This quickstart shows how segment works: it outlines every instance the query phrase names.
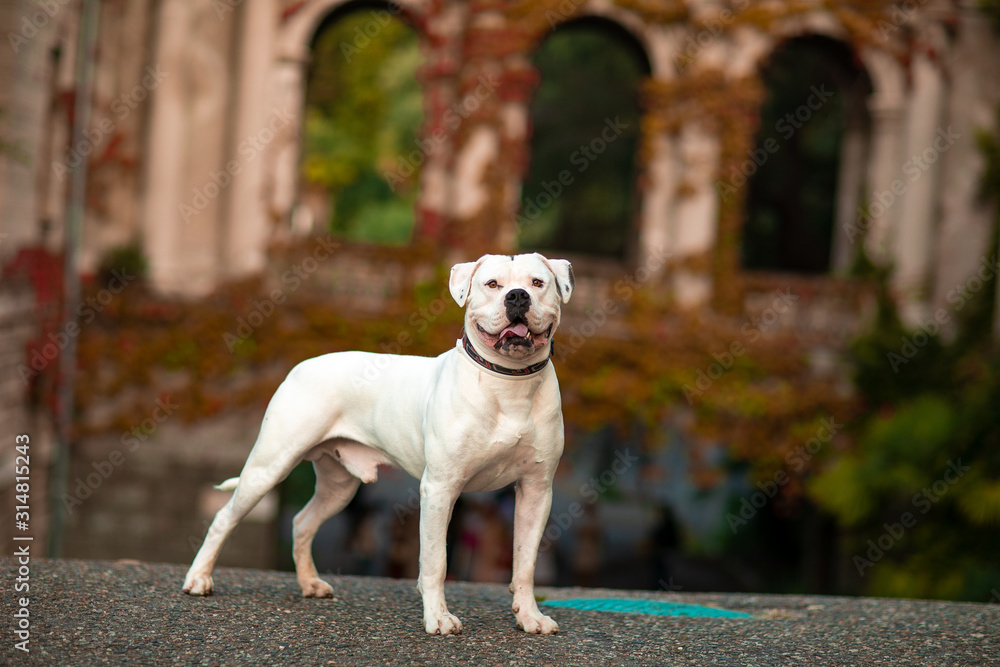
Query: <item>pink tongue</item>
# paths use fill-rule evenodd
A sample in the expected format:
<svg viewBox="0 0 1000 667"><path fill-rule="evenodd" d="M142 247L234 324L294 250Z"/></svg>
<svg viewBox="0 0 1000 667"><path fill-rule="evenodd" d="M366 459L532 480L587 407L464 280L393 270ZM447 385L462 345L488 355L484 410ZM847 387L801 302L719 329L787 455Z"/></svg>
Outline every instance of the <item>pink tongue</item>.
<svg viewBox="0 0 1000 667"><path fill-rule="evenodd" d="M527 326L523 323L520 323L502 330L501 339L509 336L527 337L529 331Z"/></svg>

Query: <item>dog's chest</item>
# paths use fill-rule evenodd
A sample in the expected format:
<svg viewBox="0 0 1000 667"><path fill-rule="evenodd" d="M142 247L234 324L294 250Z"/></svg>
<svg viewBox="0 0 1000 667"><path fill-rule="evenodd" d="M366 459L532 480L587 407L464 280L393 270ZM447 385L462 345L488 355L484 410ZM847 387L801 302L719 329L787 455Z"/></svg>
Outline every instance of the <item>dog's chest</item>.
<svg viewBox="0 0 1000 667"><path fill-rule="evenodd" d="M491 433L484 439L488 444L489 448L499 454L521 444L529 446L533 444L535 431L534 427L530 419L530 414L520 415L509 415L502 412L497 418Z"/></svg>
<svg viewBox="0 0 1000 667"><path fill-rule="evenodd" d="M507 405L491 420L484 420L480 425L481 431L470 439L468 451L470 455L465 461L461 475L467 480L464 491L484 491L502 487L544 466L549 457L545 451L545 444L538 441L538 432L529 404L522 406Z"/></svg>
<svg viewBox="0 0 1000 667"><path fill-rule="evenodd" d="M499 453L519 445L531 445L534 439L535 429L535 404L536 392L527 393L494 395L481 406L482 414L493 416L479 421L481 431L476 439L492 452Z"/></svg>

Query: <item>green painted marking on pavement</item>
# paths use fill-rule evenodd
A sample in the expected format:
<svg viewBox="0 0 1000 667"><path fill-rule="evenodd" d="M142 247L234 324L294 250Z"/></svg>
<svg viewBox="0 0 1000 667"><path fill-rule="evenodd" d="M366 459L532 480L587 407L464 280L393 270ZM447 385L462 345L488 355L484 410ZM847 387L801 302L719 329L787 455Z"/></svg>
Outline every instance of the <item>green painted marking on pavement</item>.
<svg viewBox="0 0 1000 667"><path fill-rule="evenodd" d="M540 603L547 606L593 611L625 613L634 613L664 616L727 618L751 618L751 614L698 605L638 599L590 598L551 600Z"/></svg>

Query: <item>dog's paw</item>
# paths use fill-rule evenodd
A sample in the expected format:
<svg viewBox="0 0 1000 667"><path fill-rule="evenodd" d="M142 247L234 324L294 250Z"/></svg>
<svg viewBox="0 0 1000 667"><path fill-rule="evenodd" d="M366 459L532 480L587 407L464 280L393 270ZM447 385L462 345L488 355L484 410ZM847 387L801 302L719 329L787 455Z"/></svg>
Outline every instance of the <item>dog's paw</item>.
<svg viewBox="0 0 1000 667"><path fill-rule="evenodd" d="M557 623L548 616L536 611L533 613L515 613L517 628L529 634L536 634L549 635L557 633L559 628Z"/></svg>
<svg viewBox="0 0 1000 667"><path fill-rule="evenodd" d="M204 596L212 595L213 591L213 580L211 575L194 575L189 573L186 578L183 588L183 592L191 595Z"/></svg>
<svg viewBox="0 0 1000 667"><path fill-rule="evenodd" d="M314 578L304 583L300 582L303 597L312 598L329 598L333 597L333 587L326 582L318 578Z"/></svg>
<svg viewBox="0 0 1000 667"><path fill-rule="evenodd" d="M425 617L425 629L428 634L437 635L443 635L460 634L462 631L462 623L457 617L445 611L441 614L435 617Z"/></svg>

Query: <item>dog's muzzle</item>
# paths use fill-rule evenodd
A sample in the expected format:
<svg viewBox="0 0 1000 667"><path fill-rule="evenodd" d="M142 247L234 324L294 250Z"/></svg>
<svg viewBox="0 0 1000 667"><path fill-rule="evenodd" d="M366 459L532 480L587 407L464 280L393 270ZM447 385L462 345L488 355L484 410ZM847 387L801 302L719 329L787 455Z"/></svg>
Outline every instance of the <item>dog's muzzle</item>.
<svg viewBox="0 0 1000 667"><path fill-rule="evenodd" d="M525 316L531 305L531 298L525 289L516 288L506 294L504 302L507 318L510 323L506 328L502 330L494 348L506 348L512 345L531 346L531 333L526 323Z"/></svg>

